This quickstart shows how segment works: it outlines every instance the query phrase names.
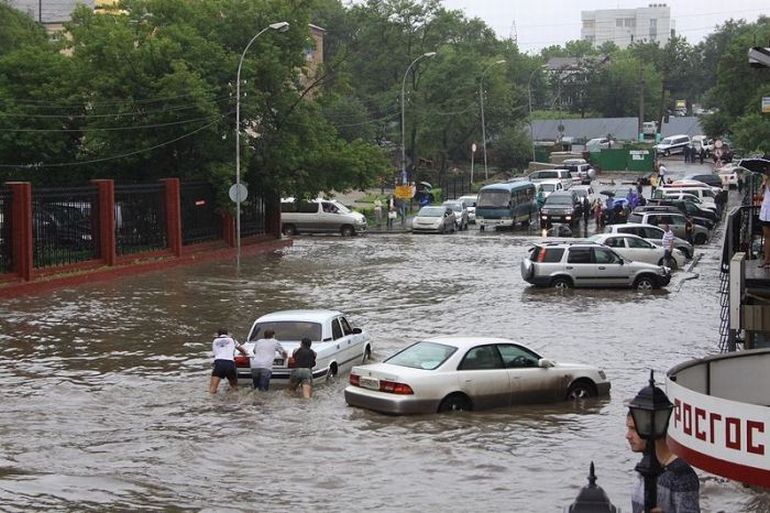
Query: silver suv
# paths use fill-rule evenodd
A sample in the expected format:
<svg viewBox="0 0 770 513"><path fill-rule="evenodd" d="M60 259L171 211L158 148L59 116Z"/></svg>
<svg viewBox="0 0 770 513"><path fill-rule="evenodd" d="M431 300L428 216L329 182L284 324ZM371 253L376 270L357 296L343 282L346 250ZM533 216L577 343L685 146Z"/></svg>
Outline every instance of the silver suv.
<svg viewBox="0 0 770 513"><path fill-rule="evenodd" d="M584 287L630 287L646 290L667 286L671 278L670 270L665 267L625 259L604 244L585 242L551 242L545 241L534 243L529 255L522 260L520 267L522 278L533 285L559 288Z"/></svg>

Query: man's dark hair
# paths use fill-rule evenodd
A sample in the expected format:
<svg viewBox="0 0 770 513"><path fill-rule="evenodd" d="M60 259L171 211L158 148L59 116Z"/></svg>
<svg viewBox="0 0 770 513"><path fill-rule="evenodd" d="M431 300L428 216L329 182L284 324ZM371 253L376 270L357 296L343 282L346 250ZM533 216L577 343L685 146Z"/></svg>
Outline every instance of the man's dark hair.
<svg viewBox="0 0 770 513"><path fill-rule="evenodd" d="M227 335L228 333L228 332L227 328L222 327L218 329L218 336Z"/></svg>
<svg viewBox="0 0 770 513"><path fill-rule="evenodd" d="M311 347L311 339L307 337L305 337L301 339L301 343L302 347L309 348Z"/></svg>
<svg viewBox="0 0 770 513"><path fill-rule="evenodd" d="M273 338L275 334L275 331L271 329L267 329L264 333L264 337L268 339Z"/></svg>

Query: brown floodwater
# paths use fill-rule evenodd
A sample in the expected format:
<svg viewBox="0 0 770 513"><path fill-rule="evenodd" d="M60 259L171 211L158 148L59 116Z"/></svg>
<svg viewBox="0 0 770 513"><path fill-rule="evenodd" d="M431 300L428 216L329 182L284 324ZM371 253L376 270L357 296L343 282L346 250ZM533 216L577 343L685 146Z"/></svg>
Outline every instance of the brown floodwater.
<svg viewBox="0 0 770 513"><path fill-rule="evenodd" d="M559 512L574 500L594 460L599 482L616 506L630 512L630 489L638 456L629 452L624 440L625 400L646 384L649 368L660 378L677 363L717 351L719 316L718 274L720 234L698 251L702 256L691 272L679 271L665 291L587 290L560 292L530 288L519 276L519 261L526 253L528 234L471 231L446 236L380 235L349 239L332 236L298 237L294 246L276 254L243 258L239 273L231 262L198 265L0 302L0 511L321 511L326 510L467 512L482 506L488 511ZM317 388L308 402L275 390L263 395L244 388L233 394L208 395L211 336L223 324L241 339L256 316L288 308L334 308L346 312L353 323L372 334L377 361L418 338L442 334L479 334L513 338L556 360L592 363L605 369L613 384L610 398L577 405L568 403L459 414L391 417L345 406L345 377ZM770 496L700 471L702 511L770 511Z"/></svg>

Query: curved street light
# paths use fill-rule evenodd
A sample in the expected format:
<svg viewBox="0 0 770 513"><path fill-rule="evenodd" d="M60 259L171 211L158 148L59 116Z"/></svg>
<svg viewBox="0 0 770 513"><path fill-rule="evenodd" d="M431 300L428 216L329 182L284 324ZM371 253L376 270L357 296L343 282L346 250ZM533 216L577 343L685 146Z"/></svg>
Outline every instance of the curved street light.
<svg viewBox="0 0 770 513"><path fill-rule="evenodd" d="M485 128L484 108L483 89L483 82L485 75L489 69L496 65L506 63L506 59L501 59L489 65L483 70L480 78L479 91L481 117L482 139L485 180L488 180L487 157L486 139Z"/></svg>
<svg viewBox="0 0 770 513"><path fill-rule="evenodd" d="M241 203L243 198L240 192L241 187L240 176L240 97L241 71L243 62L247 51L257 38L265 32L269 30L275 30L279 32L286 32L289 28L289 23L284 21L270 24L252 37L242 52L237 69L236 84L236 121L235 128L236 150L236 188L237 192L236 203L236 263L240 265L241 243Z"/></svg>
<svg viewBox="0 0 770 513"><path fill-rule="evenodd" d="M411 68L420 60L424 58L431 58L436 55L436 51L432 52L427 52L414 59L409 65L406 70L402 81L401 96L401 162L402 184L407 184L406 160L405 143L405 82Z"/></svg>

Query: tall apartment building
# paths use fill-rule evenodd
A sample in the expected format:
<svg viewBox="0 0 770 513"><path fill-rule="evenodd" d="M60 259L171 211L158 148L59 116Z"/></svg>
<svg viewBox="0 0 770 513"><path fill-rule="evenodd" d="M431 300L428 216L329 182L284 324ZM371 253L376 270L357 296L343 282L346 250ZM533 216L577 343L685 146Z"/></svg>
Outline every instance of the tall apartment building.
<svg viewBox="0 0 770 513"><path fill-rule="evenodd" d="M656 42L661 46L666 45L674 32L675 24L670 15L670 8L665 4L649 4L648 7L629 9L611 9L588 11L581 11L582 26L581 31L581 38L591 42L597 46L609 41L614 42L619 48L624 48L635 42Z"/></svg>

